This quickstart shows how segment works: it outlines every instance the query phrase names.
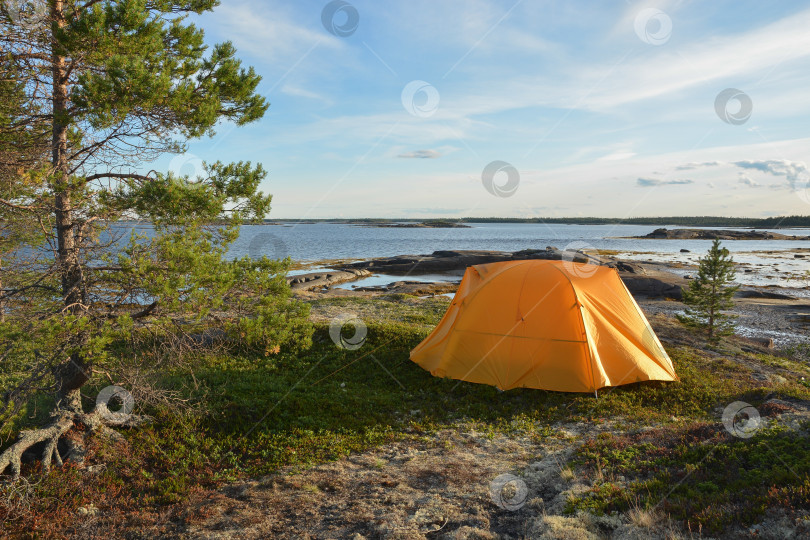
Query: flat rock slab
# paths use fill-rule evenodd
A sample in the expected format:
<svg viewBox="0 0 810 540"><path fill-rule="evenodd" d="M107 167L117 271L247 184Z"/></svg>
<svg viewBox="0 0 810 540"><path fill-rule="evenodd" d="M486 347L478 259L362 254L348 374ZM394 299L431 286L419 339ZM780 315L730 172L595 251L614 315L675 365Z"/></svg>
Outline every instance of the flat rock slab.
<svg viewBox="0 0 810 540"><path fill-rule="evenodd" d="M680 300L685 280L674 274L649 268L635 262L621 261L611 257L598 257L582 251L564 251L551 247L544 249L528 249L515 252L476 250L436 251L431 254L421 255L403 255L358 262L340 268L344 270L363 270L392 275L418 275L442 273L460 275L469 266L505 261L538 259L543 260L562 260L608 266L616 269L632 294L653 297L666 297ZM385 289L385 292L405 292L409 294L420 294L407 291L407 287L418 288L418 285L411 284L395 291ZM356 288L356 290L381 291L381 287Z"/></svg>
<svg viewBox="0 0 810 540"><path fill-rule="evenodd" d="M756 289L740 289L735 293L735 297L740 298L758 298L769 299L792 300L796 297L787 294Z"/></svg>
<svg viewBox="0 0 810 540"><path fill-rule="evenodd" d="M397 281L381 286L358 287L353 290L365 292L377 292L389 294L405 294L417 296L435 295L440 294L453 293L458 289L459 282L430 282L408 281Z"/></svg>
<svg viewBox="0 0 810 540"><path fill-rule="evenodd" d="M372 272L358 268L347 268L347 269L324 272L316 272L296 275L287 277L287 281L292 290L310 290L316 288L324 288L370 276Z"/></svg>
<svg viewBox="0 0 810 540"><path fill-rule="evenodd" d="M514 260L527 260L531 259L558 260L566 259L576 262L602 264L600 259L582 252L563 251L553 248L547 248L543 250L530 249L514 252L478 250L435 251L428 255L402 255L391 257L379 258L353 263L340 269L364 269L387 274L398 275L417 275L439 273L458 272L475 265Z"/></svg>

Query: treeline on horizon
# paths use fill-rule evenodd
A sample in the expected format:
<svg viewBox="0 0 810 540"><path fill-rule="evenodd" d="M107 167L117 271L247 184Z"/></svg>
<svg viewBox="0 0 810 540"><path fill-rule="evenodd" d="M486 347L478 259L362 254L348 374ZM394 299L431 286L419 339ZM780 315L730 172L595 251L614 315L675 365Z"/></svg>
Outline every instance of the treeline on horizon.
<svg viewBox="0 0 810 540"><path fill-rule="evenodd" d="M384 223L407 222L430 223L444 222L463 223L541 223L590 225L619 224L666 226L670 225L708 227L744 227L774 229L775 228L810 227L810 216L795 215L764 218L705 216L640 217L632 218L572 217L553 218L549 217L527 218L481 217L415 219L413 218L394 219L372 218L332 219L266 219L265 222L318 222L341 223Z"/></svg>

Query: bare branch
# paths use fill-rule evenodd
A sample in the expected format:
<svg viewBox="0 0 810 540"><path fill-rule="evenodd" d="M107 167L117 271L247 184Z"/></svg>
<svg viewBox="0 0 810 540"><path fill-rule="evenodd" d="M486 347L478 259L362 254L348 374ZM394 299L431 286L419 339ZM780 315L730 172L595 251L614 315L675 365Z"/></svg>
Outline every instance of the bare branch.
<svg viewBox="0 0 810 540"><path fill-rule="evenodd" d="M143 180L145 181L154 180L154 178L144 175L133 173L118 173L106 172L104 173L99 173L88 176L86 178L87 181L91 181L103 178L132 179Z"/></svg>

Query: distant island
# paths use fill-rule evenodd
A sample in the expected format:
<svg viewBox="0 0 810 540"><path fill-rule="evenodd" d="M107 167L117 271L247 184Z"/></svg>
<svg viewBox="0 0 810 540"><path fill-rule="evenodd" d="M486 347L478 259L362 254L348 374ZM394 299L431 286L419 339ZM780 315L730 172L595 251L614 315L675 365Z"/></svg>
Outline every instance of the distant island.
<svg viewBox="0 0 810 540"><path fill-rule="evenodd" d="M374 221L370 222L362 221L353 224L361 226L370 227L397 228L471 228L470 226L457 221L441 220L426 220L428 221L409 222L402 222Z"/></svg>
<svg viewBox="0 0 810 540"><path fill-rule="evenodd" d="M414 218L386 219L379 218L327 219L264 219L265 224L290 223L332 223L362 225L377 227L461 227L468 223L525 223L595 225L620 224L662 226L754 228L762 229L799 228L810 227L810 216L797 216L759 218L708 216L633 217L629 218L581 217L568 217L556 218L546 217L524 218L484 217L443 218L420 219Z"/></svg>
<svg viewBox="0 0 810 540"><path fill-rule="evenodd" d="M659 228L648 234L643 236L635 236L630 238L649 239L672 239L685 240L689 239L748 240L810 240L810 236L795 236L769 232L765 231L747 230L722 230L700 229L673 229Z"/></svg>

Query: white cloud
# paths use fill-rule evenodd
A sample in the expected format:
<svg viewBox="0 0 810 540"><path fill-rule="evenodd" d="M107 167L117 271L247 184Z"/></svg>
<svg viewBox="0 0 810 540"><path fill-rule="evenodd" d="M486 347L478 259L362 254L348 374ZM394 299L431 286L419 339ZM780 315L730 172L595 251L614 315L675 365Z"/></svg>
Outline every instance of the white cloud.
<svg viewBox="0 0 810 540"><path fill-rule="evenodd" d="M678 179L666 180L651 178L639 177L636 182L638 186L643 187L648 187L664 185L671 185L694 184L694 181L690 179Z"/></svg>
<svg viewBox="0 0 810 540"><path fill-rule="evenodd" d="M403 153L396 156L400 158L419 159L433 159L438 158L442 156L441 152L431 149L427 149L423 150L419 150Z"/></svg>
<svg viewBox="0 0 810 540"><path fill-rule="evenodd" d="M689 163L675 167L675 170L681 171L684 170L692 170L700 168L707 167L718 166L722 164L721 162L717 161L706 161L708 162L694 163Z"/></svg>
<svg viewBox="0 0 810 540"><path fill-rule="evenodd" d="M734 35L717 35L680 47L671 44L655 47L646 56L619 55L599 61L576 61L570 69L540 75L514 76L491 85L477 85L475 95L457 97L454 110L461 115L486 114L535 106L597 111L614 113L617 106L668 96L681 97L685 91L721 80L774 77L783 72L790 75L786 78L782 74L780 83L766 90L770 100L763 100L761 108L755 94L755 111L767 107L768 113L788 111L795 115L798 108L807 107L800 90L807 79L806 70L795 61L810 58L810 10L805 10L765 26ZM798 99L775 99L784 94ZM679 117L684 115L683 108L675 110Z"/></svg>
<svg viewBox="0 0 810 540"><path fill-rule="evenodd" d="M283 93L295 97L301 97L325 102L330 104L334 102L327 97L313 91L311 91L301 87L288 84L284 84L280 90Z"/></svg>
<svg viewBox="0 0 810 540"><path fill-rule="evenodd" d="M775 176L786 177L791 188L795 190L806 189L810 183L810 171L804 162L795 161L791 161L783 159L773 159L769 160L746 160L734 162L733 165L744 169L755 170Z"/></svg>
<svg viewBox="0 0 810 540"><path fill-rule="evenodd" d="M330 197L330 206L321 205L311 213L310 217L330 217L342 212L347 215L378 217L397 215L398 209L432 207L425 201L452 200L457 208L466 208L460 215L514 216L528 204L534 207L549 205L555 207L537 214L555 217L578 214L614 217L668 215L735 215L764 216L773 211L780 215L806 215L810 207L807 201L790 189L786 181L782 183L783 189L742 189L735 179L739 169L734 163L744 157L751 161L769 161L772 155L808 157L809 138L745 145L719 146L641 156L626 160L579 163L567 166L543 169L521 168L516 162L522 181L514 198L494 198L481 185L480 167L462 165L453 172L428 171L415 177L411 174L394 170L381 175L380 170L357 168L351 177L352 189L336 190ZM274 200L283 201L276 208L278 217L298 217L312 207L311 191L302 190L293 184L281 183L273 187ZM681 179L675 170L679 165L716 162L720 163L696 169L689 173L690 184L637 187L637 178L665 181ZM368 207L366 200L375 200L374 207ZM651 171L661 171L662 175L653 175Z"/></svg>
<svg viewBox="0 0 810 540"><path fill-rule="evenodd" d="M627 151L616 151L601 157L596 160L599 161L612 161L623 160L631 158L637 154L635 152Z"/></svg>
<svg viewBox="0 0 810 540"><path fill-rule="evenodd" d="M657 54L633 61L620 64L602 86L587 101L587 107L602 110L618 105L673 93L711 81L721 79L738 78L756 73L768 73L776 66L810 56L810 10L805 10L765 26L738 35L714 36L697 43L680 48L661 46L655 49ZM604 67L599 66L592 69L588 78L596 80L600 73L604 73Z"/></svg>
<svg viewBox="0 0 810 540"><path fill-rule="evenodd" d="M268 63L282 61L295 60L317 43L319 47L334 48L346 47L339 39L329 34L321 26L309 27L295 22L292 15L275 2L272 6L253 2L228 0L216 8L212 15L216 18L223 35L234 42L238 50L245 51L264 60Z"/></svg>

